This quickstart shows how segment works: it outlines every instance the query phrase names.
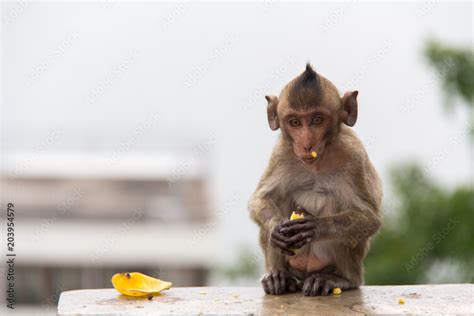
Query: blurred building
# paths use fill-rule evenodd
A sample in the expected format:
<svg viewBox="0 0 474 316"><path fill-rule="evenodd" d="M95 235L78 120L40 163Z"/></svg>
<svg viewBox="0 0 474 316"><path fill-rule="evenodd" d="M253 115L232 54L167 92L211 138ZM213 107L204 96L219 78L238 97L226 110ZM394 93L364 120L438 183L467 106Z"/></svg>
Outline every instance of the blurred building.
<svg viewBox="0 0 474 316"><path fill-rule="evenodd" d="M2 204L15 203L16 291L18 304L55 304L61 291L73 289L111 287L110 279L115 272L138 271L170 281L176 286L197 286L206 284L216 243L210 218L206 168L201 159L173 154L128 154L121 158L83 152L79 154L45 153L35 156L31 154L10 154L4 156L1 184L2 188Z"/></svg>

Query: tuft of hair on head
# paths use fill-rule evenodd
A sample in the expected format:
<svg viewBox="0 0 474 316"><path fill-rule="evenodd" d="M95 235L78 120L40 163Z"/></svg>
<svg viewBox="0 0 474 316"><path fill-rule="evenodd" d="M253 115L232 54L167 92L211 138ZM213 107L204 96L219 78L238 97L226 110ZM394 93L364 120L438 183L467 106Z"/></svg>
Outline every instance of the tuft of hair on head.
<svg viewBox="0 0 474 316"><path fill-rule="evenodd" d="M314 85L314 83L318 81L318 76L317 74L313 69L309 62L308 63L307 61L305 70L301 76L300 83L303 86L307 86Z"/></svg>
<svg viewBox="0 0 474 316"><path fill-rule="evenodd" d="M297 109L307 109L318 105L322 98L322 94L321 81L319 76L313 69L309 61L306 65L305 71L293 80L290 84L288 92L288 98L289 104L292 108Z"/></svg>

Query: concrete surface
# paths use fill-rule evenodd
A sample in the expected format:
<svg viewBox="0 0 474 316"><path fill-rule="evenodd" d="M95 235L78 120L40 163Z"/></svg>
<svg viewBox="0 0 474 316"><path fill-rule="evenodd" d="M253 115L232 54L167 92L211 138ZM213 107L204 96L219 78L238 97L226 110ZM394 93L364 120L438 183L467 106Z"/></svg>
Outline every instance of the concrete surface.
<svg viewBox="0 0 474 316"><path fill-rule="evenodd" d="M277 296L265 295L261 288L255 287L243 287L227 288L213 287L173 288L150 300L124 297L113 289L79 290L63 292L59 300L58 309L58 315L131 315L143 314L154 315L175 315L179 314L194 315L226 315L231 314L244 315L255 314L259 315L330 314L474 314L474 284L452 284L450 285L418 285L396 286L364 286L357 290L347 291L338 296L318 297L304 297L300 293ZM404 304L399 303L400 298L405 300Z"/></svg>

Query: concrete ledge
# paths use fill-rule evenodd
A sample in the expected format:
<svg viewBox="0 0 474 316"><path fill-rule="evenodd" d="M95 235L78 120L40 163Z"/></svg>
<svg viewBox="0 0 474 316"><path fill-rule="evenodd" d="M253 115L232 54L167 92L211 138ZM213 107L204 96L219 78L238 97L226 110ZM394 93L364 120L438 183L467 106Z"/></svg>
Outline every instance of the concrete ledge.
<svg viewBox="0 0 474 316"><path fill-rule="evenodd" d="M63 292L60 297L58 308L58 315L135 315L139 314L160 315L175 315L179 314L194 315L226 315L230 314L239 315L255 314L259 315L294 314L377 314L474 314L474 284L446 284L442 285L373 286L364 286L357 290L347 291L338 296L316 297L304 297L300 293L277 296L265 295L260 287L227 287L173 288L152 299L153 300L128 298L121 295L113 289L81 290ZM399 304L400 297L405 300L405 304Z"/></svg>

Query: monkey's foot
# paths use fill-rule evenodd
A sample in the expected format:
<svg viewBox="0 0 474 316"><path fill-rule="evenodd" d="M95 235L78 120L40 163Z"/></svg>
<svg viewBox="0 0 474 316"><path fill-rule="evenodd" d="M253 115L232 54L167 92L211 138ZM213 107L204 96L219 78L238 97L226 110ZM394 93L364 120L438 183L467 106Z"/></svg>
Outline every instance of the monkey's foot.
<svg viewBox="0 0 474 316"><path fill-rule="evenodd" d="M309 276L305 279L303 283L302 290L303 295L308 296L316 296L320 295L325 296L332 292L333 288L339 288L344 289L348 288L348 282L344 279L338 276L330 274L320 274L316 273Z"/></svg>
<svg viewBox="0 0 474 316"><path fill-rule="evenodd" d="M262 278L261 282L265 293L275 295L279 295L283 294L297 291L297 282L287 271L283 270L275 270L265 274Z"/></svg>

